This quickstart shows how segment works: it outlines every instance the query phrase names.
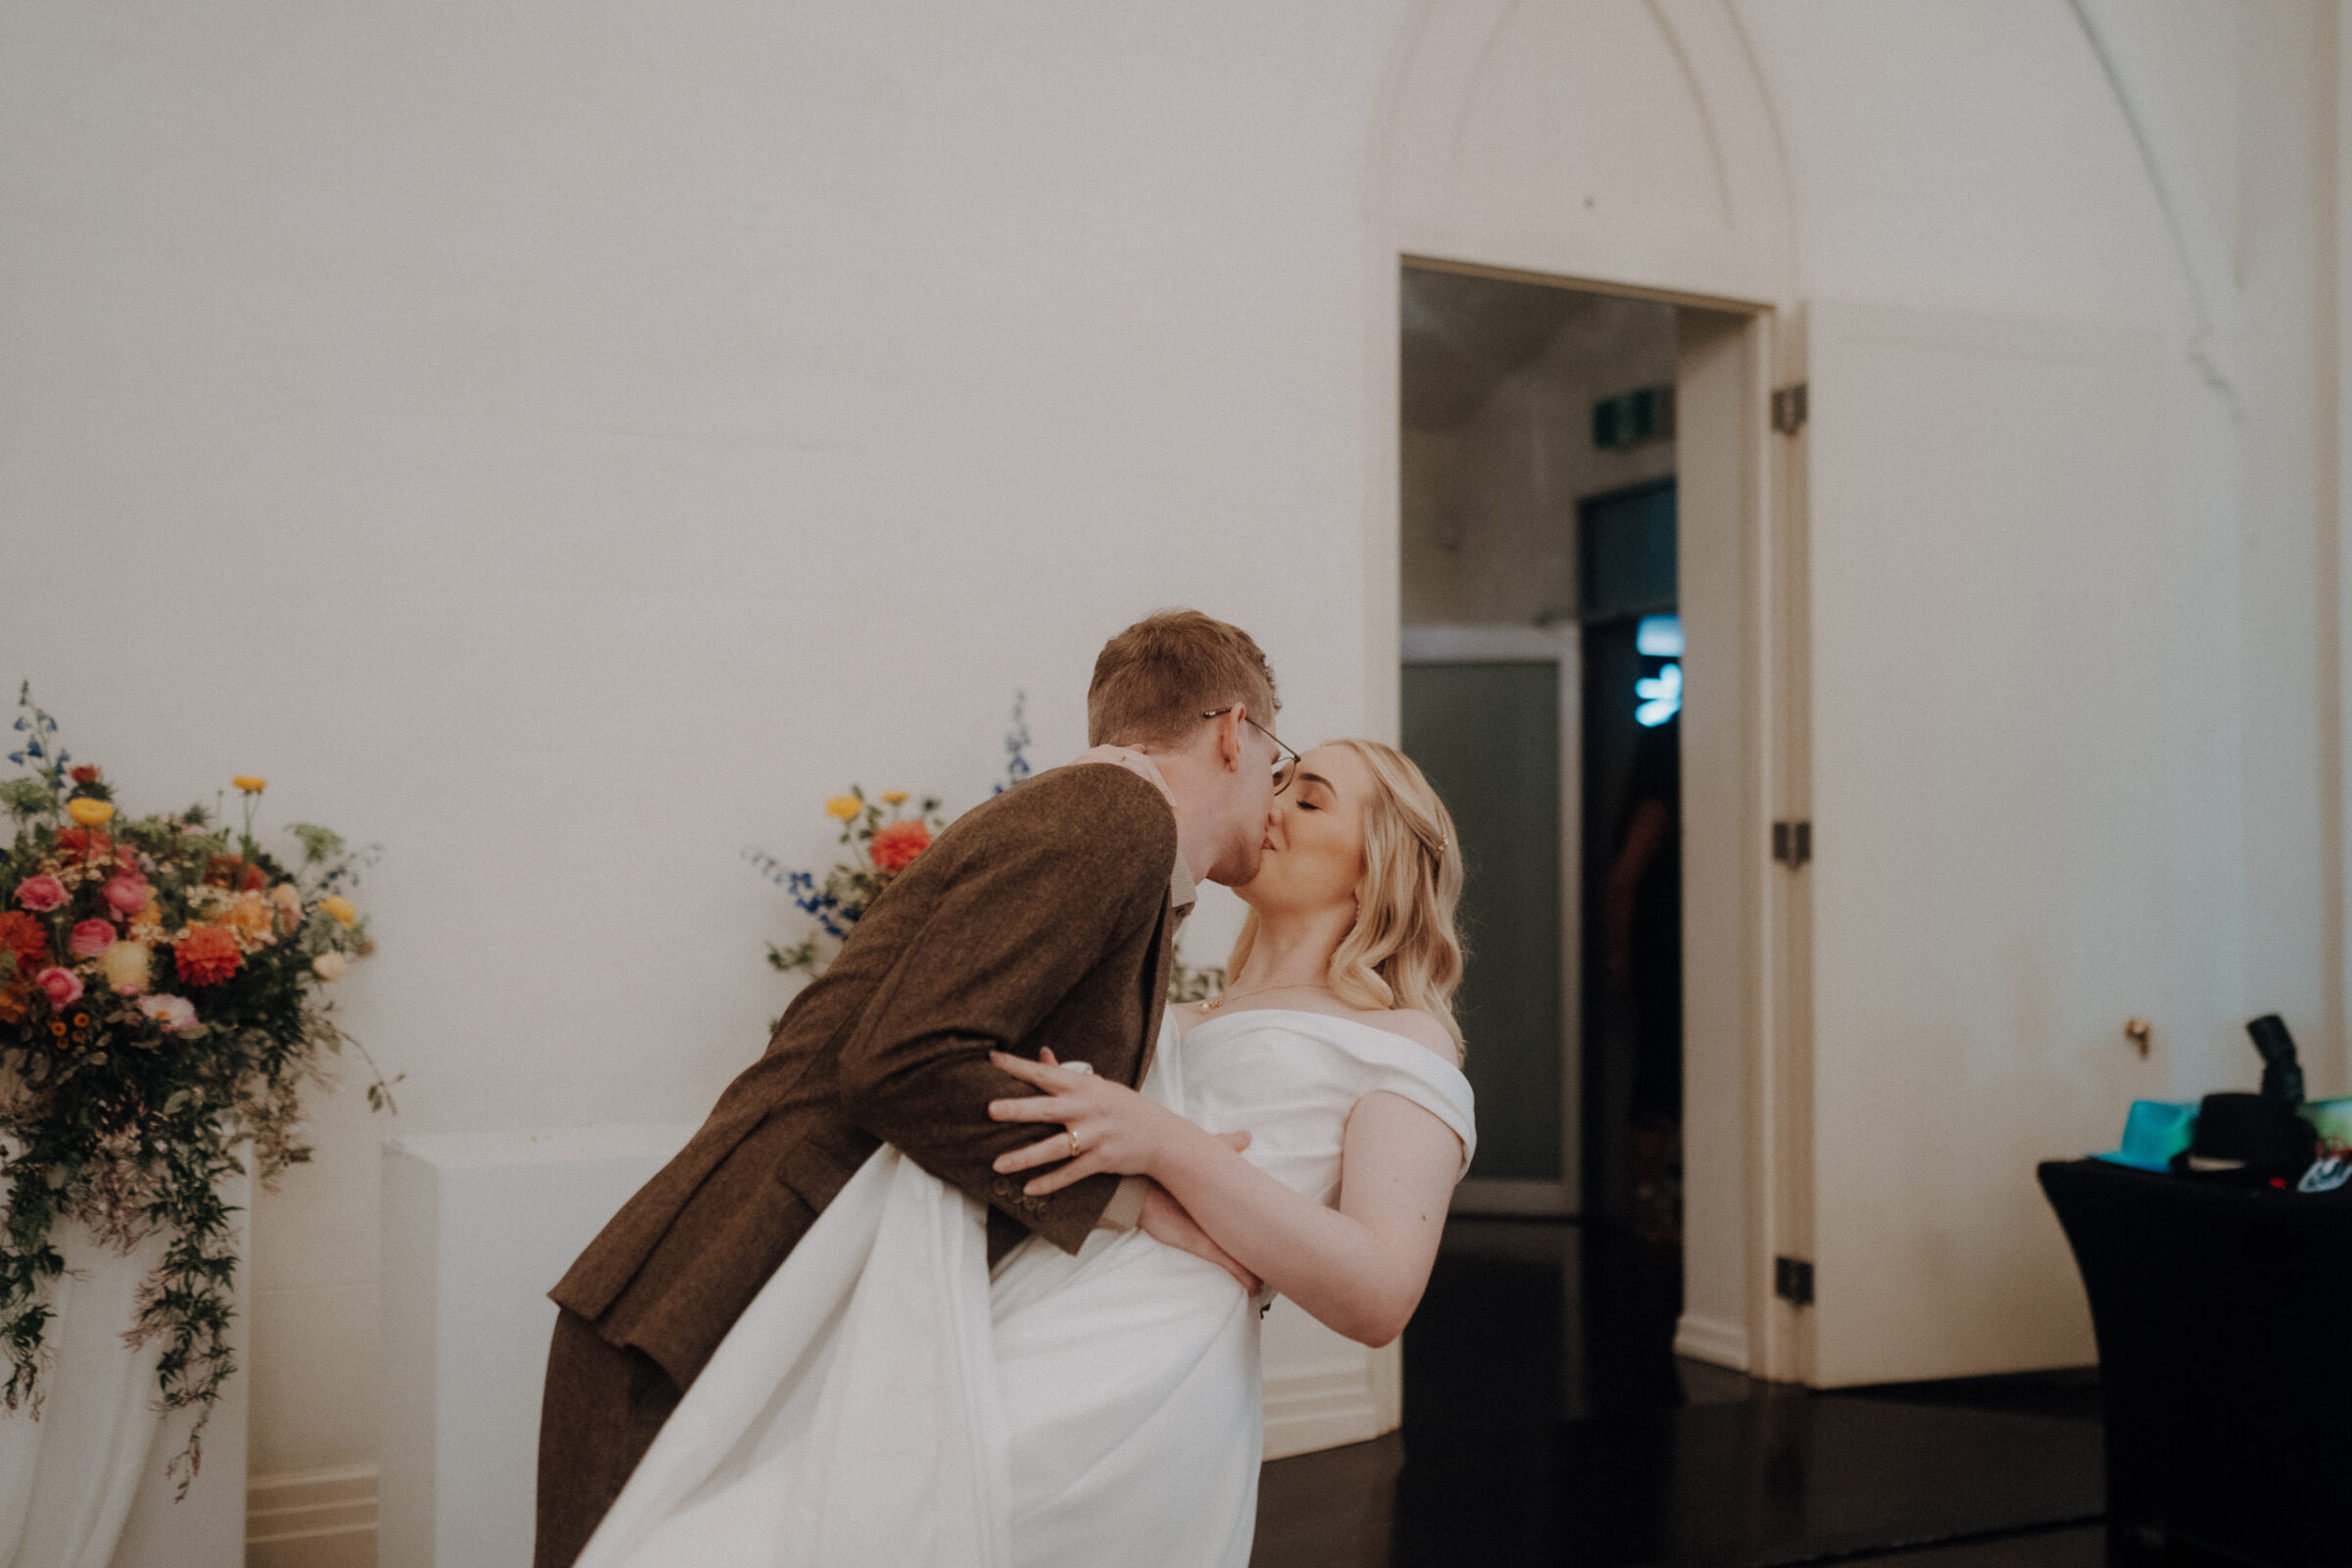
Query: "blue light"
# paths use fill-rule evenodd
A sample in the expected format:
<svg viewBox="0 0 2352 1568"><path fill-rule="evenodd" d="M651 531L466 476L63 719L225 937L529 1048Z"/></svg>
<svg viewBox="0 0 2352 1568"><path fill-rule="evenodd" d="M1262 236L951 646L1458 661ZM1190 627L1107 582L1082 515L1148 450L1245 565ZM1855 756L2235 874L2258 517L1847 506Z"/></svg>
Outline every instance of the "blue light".
<svg viewBox="0 0 2352 1568"><path fill-rule="evenodd" d="M1663 666L1656 677L1637 680L1636 695L1643 700L1636 712L1637 722L1645 727L1656 727L1675 717L1682 705L1683 674L1679 663L1669 663Z"/></svg>
<svg viewBox="0 0 2352 1568"><path fill-rule="evenodd" d="M1637 625L1636 650L1643 656L1678 659L1685 654L1684 634L1678 614L1656 614L1642 617Z"/></svg>

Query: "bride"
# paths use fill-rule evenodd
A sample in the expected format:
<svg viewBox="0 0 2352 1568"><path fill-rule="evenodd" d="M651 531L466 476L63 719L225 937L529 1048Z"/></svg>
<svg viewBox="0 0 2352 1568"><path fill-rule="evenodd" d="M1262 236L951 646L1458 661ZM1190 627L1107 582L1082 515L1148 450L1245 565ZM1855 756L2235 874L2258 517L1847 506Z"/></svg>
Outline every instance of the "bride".
<svg viewBox="0 0 2352 1568"><path fill-rule="evenodd" d="M885 1146L867 1160L745 1311L644 1458L579 1559L580 1568L922 1564L946 1568L1092 1568L1103 1562L1244 1568L1250 1552L1261 1444L1258 1300L1244 1295L1226 1269L1136 1231L1097 1231L1074 1255L1031 1239L988 1271L982 1205ZM1446 810L1411 760L1376 741L1339 740L1307 753L1269 819L1260 872L1237 891L1250 906L1221 997L1170 1011L1140 1091L1062 1065L997 1053L995 1064L1041 1092L993 1103L990 1115L1057 1129L996 1162L1004 1177L1054 1163L1024 1186L1039 1195L1098 1173L1141 1175L1164 1187L1234 1260L1335 1330L1375 1348L1398 1336L1427 1285L1450 1193L1474 1148L1472 1104L1448 1002L1463 967L1453 923L1462 868Z"/></svg>

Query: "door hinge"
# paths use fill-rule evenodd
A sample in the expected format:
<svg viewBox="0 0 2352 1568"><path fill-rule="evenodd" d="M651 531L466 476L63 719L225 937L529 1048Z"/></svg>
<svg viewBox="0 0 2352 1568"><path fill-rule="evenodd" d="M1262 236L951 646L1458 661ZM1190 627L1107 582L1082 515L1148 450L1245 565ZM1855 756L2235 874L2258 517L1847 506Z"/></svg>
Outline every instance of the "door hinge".
<svg viewBox="0 0 2352 1568"><path fill-rule="evenodd" d="M1808 411L1808 383L1797 382L1771 392L1771 428L1778 433L1793 435L1805 424Z"/></svg>
<svg viewBox="0 0 2352 1568"><path fill-rule="evenodd" d="M1814 1300L1814 1266L1812 1262L1782 1255L1774 1259L1776 1296L1799 1307L1812 1305Z"/></svg>
<svg viewBox="0 0 2352 1568"><path fill-rule="evenodd" d="M1772 824L1772 852L1774 860L1792 869L1800 868L1812 858L1811 826L1810 821L1777 821Z"/></svg>

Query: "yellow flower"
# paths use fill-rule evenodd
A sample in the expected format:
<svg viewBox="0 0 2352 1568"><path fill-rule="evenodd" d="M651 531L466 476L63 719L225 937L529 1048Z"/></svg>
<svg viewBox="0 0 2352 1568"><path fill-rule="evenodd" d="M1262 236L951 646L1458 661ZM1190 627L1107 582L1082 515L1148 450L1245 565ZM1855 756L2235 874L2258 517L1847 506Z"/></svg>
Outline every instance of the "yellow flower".
<svg viewBox="0 0 2352 1568"><path fill-rule="evenodd" d="M333 895L319 901L318 908L342 925L348 927L356 923L358 912L355 906L347 899L339 895Z"/></svg>
<svg viewBox="0 0 2352 1568"><path fill-rule="evenodd" d="M149 982L151 969L151 950L145 943L117 940L98 958L98 970L118 994L128 996L142 992Z"/></svg>
<svg viewBox="0 0 2352 1568"><path fill-rule="evenodd" d="M862 805L856 797L849 795L839 795L827 800L824 808L827 814L845 822L857 816L862 808Z"/></svg>
<svg viewBox="0 0 2352 1568"><path fill-rule="evenodd" d="M231 778L232 786L246 794L258 795L266 789L266 779L260 776L248 775L238 775Z"/></svg>
<svg viewBox="0 0 2352 1568"><path fill-rule="evenodd" d="M115 813L114 806L104 801L87 798L77 798L67 803L68 814L78 824L86 828L95 828L108 822Z"/></svg>
<svg viewBox="0 0 2352 1568"><path fill-rule="evenodd" d="M889 791L882 794L881 799L885 804L895 807L902 805L909 799L908 793L905 791Z"/></svg>

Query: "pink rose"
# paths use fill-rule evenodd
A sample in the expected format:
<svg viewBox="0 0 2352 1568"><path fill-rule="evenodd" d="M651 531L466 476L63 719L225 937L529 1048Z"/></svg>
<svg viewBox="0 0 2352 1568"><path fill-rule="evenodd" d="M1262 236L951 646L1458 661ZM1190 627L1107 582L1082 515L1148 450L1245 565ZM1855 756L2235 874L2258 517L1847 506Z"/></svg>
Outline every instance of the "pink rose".
<svg viewBox="0 0 2352 1568"><path fill-rule="evenodd" d="M104 900L119 917L127 918L143 908L151 895L149 885L134 872L122 872L116 875L105 884L102 892Z"/></svg>
<svg viewBox="0 0 2352 1568"><path fill-rule="evenodd" d="M20 883L16 891L16 899L24 908L38 912L46 912L59 907L67 902L67 890L54 875L40 874L26 878Z"/></svg>
<svg viewBox="0 0 2352 1568"><path fill-rule="evenodd" d="M81 979L69 970L55 965L42 970L34 976L34 986L42 992L52 1010L62 1010L81 999L85 988Z"/></svg>
<svg viewBox="0 0 2352 1568"><path fill-rule="evenodd" d="M180 1033L196 1026L198 1019L192 1004L185 998L172 995L156 995L141 998L137 1004L140 1010L155 1021L168 1032Z"/></svg>
<svg viewBox="0 0 2352 1568"><path fill-rule="evenodd" d="M106 952L116 939L116 933L111 920L93 918L77 922L72 929L69 941L69 953L75 957L94 957Z"/></svg>

